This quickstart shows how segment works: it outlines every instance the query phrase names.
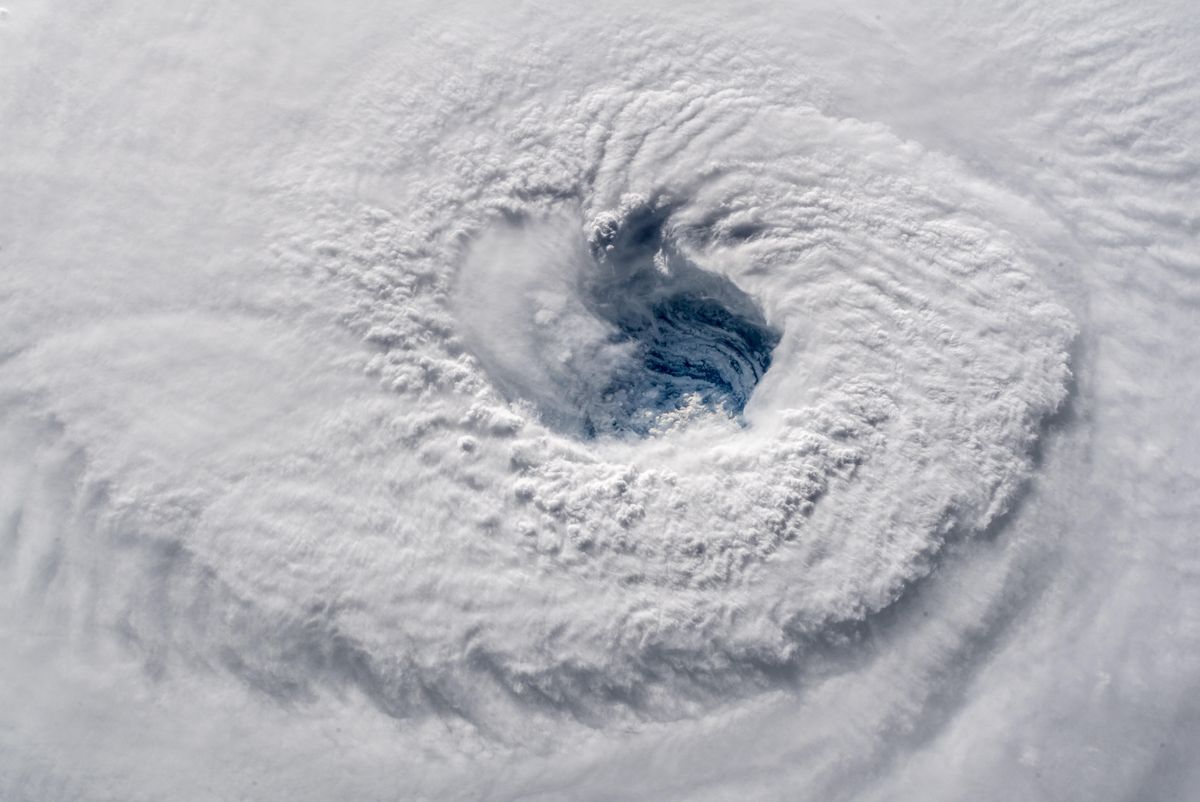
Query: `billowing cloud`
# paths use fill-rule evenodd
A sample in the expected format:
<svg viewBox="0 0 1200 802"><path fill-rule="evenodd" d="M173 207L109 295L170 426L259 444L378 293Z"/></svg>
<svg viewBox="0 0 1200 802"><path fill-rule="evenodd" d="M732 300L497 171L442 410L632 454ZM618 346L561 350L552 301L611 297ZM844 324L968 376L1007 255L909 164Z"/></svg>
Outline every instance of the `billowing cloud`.
<svg viewBox="0 0 1200 802"><path fill-rule="evenodd" d="M0 237L0 599L0 795L16 798L947 798L1164 798L1193 789L1198 639L1191 496L1196 212L1195 35L1169 7L937 12L870 7L635 10L452 8L198 8L179 16L114 3L79 21L33 6L11 8L0 33L14 42L14 79L0 96L10 137Z"/></svg>

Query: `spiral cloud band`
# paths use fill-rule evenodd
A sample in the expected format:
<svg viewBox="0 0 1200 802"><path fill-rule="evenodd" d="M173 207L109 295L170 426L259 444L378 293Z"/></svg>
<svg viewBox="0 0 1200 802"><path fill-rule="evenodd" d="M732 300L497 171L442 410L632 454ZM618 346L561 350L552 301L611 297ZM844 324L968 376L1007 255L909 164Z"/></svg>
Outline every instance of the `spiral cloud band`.
<svg viewBox="0 0 1200 802"><path fill-rule="evenodd" d="M1182 799L1198 793L1200 642L1196 476L1199 122L1200 32L1183 7L1017 3L994 9L782 4L724 7L206 3L150 10L129 2L89 3L78 16L36 0L13 4L0 22L5 58L0 259L0 791L2 799Z"/></svg>

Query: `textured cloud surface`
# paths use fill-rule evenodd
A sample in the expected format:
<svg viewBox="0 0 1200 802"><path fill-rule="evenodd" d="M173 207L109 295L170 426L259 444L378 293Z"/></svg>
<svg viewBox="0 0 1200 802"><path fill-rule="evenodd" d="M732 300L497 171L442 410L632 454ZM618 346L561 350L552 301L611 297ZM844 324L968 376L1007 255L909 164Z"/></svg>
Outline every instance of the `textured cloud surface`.
<svg viewBox="0 0 1200 802"><path fill-rule="evenodd" d="M0 253L0 797L7 799L1184 799L1200 793L1200 618L1196 422L1199 317L1200 32L1186 6L1093 4L938 10L865 3L659 9L488 5L203 3L149 10L131 2L89 3L71 13L35 1L13 3L2 18Z"/></svg>

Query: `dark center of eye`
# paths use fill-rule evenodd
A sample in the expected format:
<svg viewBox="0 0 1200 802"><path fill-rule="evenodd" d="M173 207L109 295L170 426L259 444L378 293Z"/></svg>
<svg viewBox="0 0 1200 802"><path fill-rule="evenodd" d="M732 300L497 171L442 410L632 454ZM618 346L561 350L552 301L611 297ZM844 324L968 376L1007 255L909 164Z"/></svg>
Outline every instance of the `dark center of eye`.
<svg viewBox="0 0 1200 802"><path fill-rule="evenodd" d="M587 436L626 432L644 435L657 426L664 414L695 404L734 417L740 415L756 385L770 366L773 351L781 335L767 324L755 302L728 279L697 267L676 248L664 230L666 211L639 208L622 220L598 225L590 243L596 270L583 278L583 299L591 312L614 327L613 341L630 344L634 357L598 389L598 398L585 399L584 432Z"/></svg>

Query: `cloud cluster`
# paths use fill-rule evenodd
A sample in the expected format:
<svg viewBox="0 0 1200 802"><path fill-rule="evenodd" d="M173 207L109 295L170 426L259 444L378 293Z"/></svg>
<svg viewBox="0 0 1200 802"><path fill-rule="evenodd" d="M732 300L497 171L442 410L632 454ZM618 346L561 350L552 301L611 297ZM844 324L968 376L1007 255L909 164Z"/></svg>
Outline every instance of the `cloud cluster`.
<svg viewBox="0 0 1200 802"><path fill-rule="evenodd" d="M636 13L621 27L602 14L519 9L483 28L446 9L253 11L147 16L121 2L99 11L114 37L85 44L78 24L16 9L5 33L23 42L21 81L1 96L14 137L0 246L0 569L3 573L0 686L39 686L25 698L1 694L0 792L16 798L132 798L167 793L160 762L188 754L186 798L246 793L260 779L271 796L606 798L631 775L642 798L709 798L997 796L994 780L1016 763L1029 798L1187 787L1169 748L1100 767L1076 725L1056 743L1039 701L1054 696L1066 721L1100 699L1092 729L1136 719L1139 731L1195 732L1195 716L1165 712L1195 684L1196 627L1160 623L1186 597L1188 508L1166 476L1196 477L1180 422L1196 392L1190 365L1196 221L1186 189L1198 173L1189 64L1170 10L984 13L959 19L876 8ZM1166 644L1167 663L1147 668L1128 655ZM103 93L72 80L106 65ZM85 755L79 743L113 732L113 747ZM237 720L241 756L218 733ZM1119 748L1114 735L1095 737L1101 755ZM1135 691L1147 673L1163 691Z"/></svg>

